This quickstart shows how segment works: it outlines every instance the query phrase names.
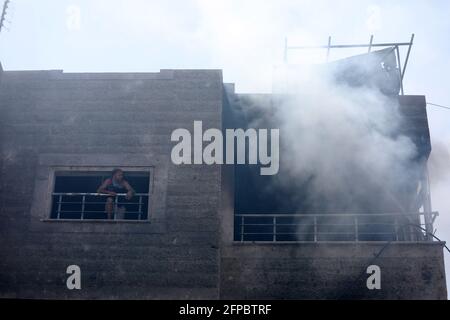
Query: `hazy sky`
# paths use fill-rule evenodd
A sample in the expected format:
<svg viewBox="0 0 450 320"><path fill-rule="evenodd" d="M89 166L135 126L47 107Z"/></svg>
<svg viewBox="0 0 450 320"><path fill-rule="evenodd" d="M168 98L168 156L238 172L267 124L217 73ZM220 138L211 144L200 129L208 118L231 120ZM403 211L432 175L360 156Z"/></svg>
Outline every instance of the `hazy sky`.
<svg viewBox="0 0 450 320"><path fill-rule="evenodd" d="M406 42L414 32L415 39L404 81L405 94L426 94L427 101L450 106L450 40L450 1L443 0L427 1L308 1L261 1L253 0L227 1L205 0L181 1L122 0L11 0L5 29L0 36L0 60L5 70L63 69L68 72L152 72L167 68L184 68L223 69L224 81L236 83L237 92L271 92L273 67L282 63L285 36L291 45L325 44L330 34L334 43L357 43L368 42L370 35L374 33L374 42ZM433 208L441 213L436 222L437 235L450 241L450 110L429 106L428 111L433 148L431 165ZM322 56L313 57L292 53L290 61L305 58L316 60ZM450 278L450 259L446 252L447 278ZM347 54L364 52L352 51Z"/></svg>

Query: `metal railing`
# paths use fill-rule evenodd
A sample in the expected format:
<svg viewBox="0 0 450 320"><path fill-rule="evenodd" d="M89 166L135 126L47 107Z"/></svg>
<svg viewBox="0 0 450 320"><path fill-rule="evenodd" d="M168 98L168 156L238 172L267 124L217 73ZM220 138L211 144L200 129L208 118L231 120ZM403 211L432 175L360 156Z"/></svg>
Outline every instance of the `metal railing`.
<svg viewBox="0 0 450 320"><path fill-rule="evenodd" d="M330 49L335 49L362 48L367 48L369 53L371 52L372 48L376 47L381 48L393 47L395 49L395 53L397 62L397 67L399 75L400 87L400 91L401 95L404 95L403 81L410 54L414 39L414 34L412 34L409 42L380 43L373 43L374 36L372 34L368 44L341 44L331 45L331 36L328 37L328 45L310 46L296 46L288 45L288 41L285 37L284 56L284 62L288 64L288 54L289 50L321 49L327 49L326 54L326 62L329 62ZM402 66L399 47L404 47L402 46L407 46L407 53Z"/></svg>
<svg viewBox="0 0 450 320"><path fill-rule="evenodd" d="M118 193L114 196L109 194L97 193L70 193L52 192L53 200L52 218L55 219L77 219L81 220L90 219L107 219L105 207L106 203L105 198L113 198L113 209L112 218L115 220L122 220L126 214L129 220L140 220L147 219L148 211L148 204L146 200L150 194L146 193L135 193L131 199L125 202L120 200L125 198L128 194L124 193ZM124 206L125 211L119 209Z"/></svg>
<svg viewBox="0 0 450 320"><path fill-rule="evenodd" d="M349 241L353 242L364 241L431 241L432 237L425 232L426 226L424 212L408 214L391 213L375 214L235 214L235 241L246 242L310 242L333 241ZM432 212L432 222L439 213Z"/></svg>

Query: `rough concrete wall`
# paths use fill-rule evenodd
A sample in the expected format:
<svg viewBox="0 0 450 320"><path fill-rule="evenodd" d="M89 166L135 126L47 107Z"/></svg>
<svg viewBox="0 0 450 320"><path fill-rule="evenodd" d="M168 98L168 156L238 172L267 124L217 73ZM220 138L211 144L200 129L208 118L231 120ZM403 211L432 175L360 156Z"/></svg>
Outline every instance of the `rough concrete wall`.
<svg viewBox="0 0 450 320"><path fill-rule="evenodd" d="M385 244L365 243L274 244L237 244L222 248L220 298L225 299L447 299L442 243L391 243L375 261L374 256L378 254ZM366 268L373 263L381 268L381 290L368 290L366 284L367 279Z"/></svg>
<svg viewBox="0 0 450 320"><path fill-rule="evenodd" d="M204 126L221 128L222 80L221 71L211 70L163 70L159 73L131 74L65 74L59 71L4 72L0 90L1 203L0 246L0 297L46 298L218 298L218 214L220 187L220 166L174 166L170 160L171 143L170 136L175 128L192 129L194 120L203 120ZM42 221L48 214L39 204L42 200L40 194L47 192L48 176L46 168L51 165L72 165L101 166L152 166L158 174L158 182L164 187L151 199L161 214L150 223L84 222L52 222ZM69 291L66 287L66 269L71 263L81 266L82 289Z"/></svg>

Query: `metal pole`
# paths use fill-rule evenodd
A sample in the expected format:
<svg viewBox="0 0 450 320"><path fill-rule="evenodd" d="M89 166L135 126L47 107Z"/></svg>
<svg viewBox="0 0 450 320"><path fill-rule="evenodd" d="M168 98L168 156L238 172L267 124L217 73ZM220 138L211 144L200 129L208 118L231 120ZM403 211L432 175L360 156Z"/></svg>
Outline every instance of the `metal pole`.
<svg viewBox="0 0 450 320"><path fill-rule="evenodd" d="M355 227L355 241L358 242L359 240L359 236L358 223L358 219L355 215L354 219Z"/></svg>
<svg viewBox="0 0 450 320"><path fill-rule="evenodd" d="M408 48L407 54L405 60L403 68L402 79L403 80L404 75L408 61L410 53L413 43L414 37L414 32L411 36L410 44Z"/></svg>
<svg viewBox="0 0 450 320"><path fill-rule="evenodd" d="M116 219L116 215L118 207L118 195L116 195L115 198L114 202L113 215L113 219L111 220L115 220Z"/></svg>
<svg viewBox="0 0 450 320"><path fill-rule="evenodd" d="M368 49L368 53L372 52L371 51L372 44L373 42L373 37L375 36L371 35Z"/></svg>
<svg viewBox="0 0 450 320"><path fill-rule="evenodd" d="M395 236L395 240L398 241L399 241L398 230L398 222L397 217L394 217L394 224Z"/></svg>
<svg viewBox="0 0 450 320"><path fill-rule="evenodd" d="M138 212L139 210L139 215L138 219L141 220L142 214L142 196L139 196L139 208Z"/></svg>
<svg viewBox="0 0 450 320"><path fill-rule="evenodd" d="M399 48L398 46L395 46L397 58L398 67L400 82L401 95L404 95L404 92L402 78L402 73L401 64Z"/></svg>
<svg viewBox="0 0 450 320"><path fill-rule="evenodd" d="M429 175L427 166L425 164L423 181L422 183L424 188L424 197L423 202L425 226L426 232L427 232L426 237L427 240L431 240L433 239L431 235L433 232L432 211L431 196L429 180Z"/></svg>
<svg viewBox="0 0 450 320"><path fill-rule="evenodd" d="M6 0L4 3L2 13L0 20L0 32L1 32L4 26L4 21L5 19L8 6L10 0Z"/></svg>
<svg viewBox="0 0 450 320"><path fill-rule="evenodd" d="M82 197L82 201L81 216L82 221L84 218L85 202L85 197L87 196L83 195Z"/></svg>
<svg viewBox="0 0 450 320"><path fill-rule="evenodd" d="M273 237L272 239L274 243L276 240L276 218L277 217L273 216L273 222L272 220L273 226Z"/></svg>
<svg viewBox="0 0 450 320"><path fill-rule="evenodd" d="M329 48L327 47L334 48L368 48L370 44L350 44L348 45L333 45L327 46L329 45L315 46L290 46L289 49L312 49ZM401 42L397 43L382 43L372 44L371 47L383 47L404 46L409 46L411 42Z"/></svg>
<svg viewBox="0 0 450 320"><path fill-rule="evenodd" d="M317 234L317 216L314 216L314 242L317 242L318 239Z"/></svg>
<svg viewBox="0 0 450 320"><path fill-rule="evenodd" d="M245 241L244 240L244 216L241 216L241 242Z"/></svg>
<svg viewBox="0 0 450 320"><path fill-rule="evenodd" d="M61 208L62 196L63 195L59 195L58 205L57 214L57 219L60 219Z"/></svg>

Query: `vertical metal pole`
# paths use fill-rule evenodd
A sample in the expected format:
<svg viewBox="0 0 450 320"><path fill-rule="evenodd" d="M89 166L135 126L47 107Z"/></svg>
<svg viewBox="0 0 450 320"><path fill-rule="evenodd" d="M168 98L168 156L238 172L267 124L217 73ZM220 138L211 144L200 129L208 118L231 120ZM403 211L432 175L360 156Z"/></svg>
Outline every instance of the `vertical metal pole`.
<svg viewBox="0 0 450 320"><path fill-rule="evenodd" d="M81 213L81 217L82 221L84 219L85 203L85 197L87 196L83 195L82 198L82 204Z"/></svg>
<svg viewBox="0 0 450 320"><path fill-rule="evenodd" d="M372 52L371 51L372 44L373 42L373 37L375 36L371 35L368 49L368 53Z"/></svg>
<svg viewBox="0 0 450 320"><path fill-rule="evenodd" d="M355 231L355 240L356 242L359 241L359 236L358 223L358 219L355 215L354 219L355 227L354 233Z"/></svg>
<svg viewBox="0 0 450 320"><path fill-rule="evenodd" d="M116 195L115 198L114 202L113 215L113 219L111 220L115 220L116 218L117 211L118 207L118 195Z"/></svg>
<svg viewBox="0 0 450 320"><path fill-rule="evenodd" d="M241 216L241 242L245 241L244 240L244 216Z"/></svg>
<svg viewBox="0 0 450 320"><path fill-rule="evenodd" d="M272 241L275 242L276 240L276 216L273 216L272 225L273 223L273 228L272 233L273 231L273 236Z"/></svg>
<svg viewBox="0 0 450 320"><path fill-rule="evenodd" d="M60 219L61 209L62 195L59 195L57 214L57 219Z"/></svg>
<svg viewBox="0 0 450 320"><path fill-rule="evenodd" d="M4 3L2 13L0 20L0 32L1 32L4 26L4 23L8 7L9 1L10 3L10 0L6 0Z"/></svg>
<svg viewBox="0 0 450 320"><path fill-rule="evenodd" d="M317 216L314 216L314 242L317 242L318 239L317 234Z"/></svg>
<svg viewBox="0 0 450 320"><path fill-rule="evenodd" d="M393 218L395 219L394 222L395 238L396 241L399 241L399 237L398 232L399 232L398 227L398 220L396 216Z"/></svg>
<svg viewBox="0 0 450 320"><path fill-rule="evenodd" d="M142 214L142 195L140 195L139 198L139 210L138 208L139 214L138 219L141 220Z"/></svg>
<svg viewBox="0 0 450 320"><path fill-rule="evenodd" d="M424 188L425 188L423 193L424 197L423 201L424 215L425 228L427 233L426 235L426 239L432 241L433 239L431 235L433 232L432 211L431 196L429 180L429 175L427 165L425 165L424 172L424 174L422 182Z"/></svg>
<svg viewBox="0 0 450 320"><path fill-rule="evenodd" d="M327 53L326 58L326 62L330 61L329 60L329 56L331 43L331 36L329 36L328 39Z"/></svg>
<svg viewBox="0 0 450 320"><path fill-rule="evenodd" d="M395 46L397 58L398 67L399 75L400 85L401 91L401 95L404 95L403 83L402 78L402 70L401 65L400 54L399 47L397 46Z"/></svg>
<svg viewBox="0 0 450 320"><path fill-rule="evenodd" d="M402 77L401 75L402 81L405 73L405 72L409 57L410 53L413 43L414 37L414 32L411 36L410 44L409 44L407 53L404 64L403 68Z"/></svg>

